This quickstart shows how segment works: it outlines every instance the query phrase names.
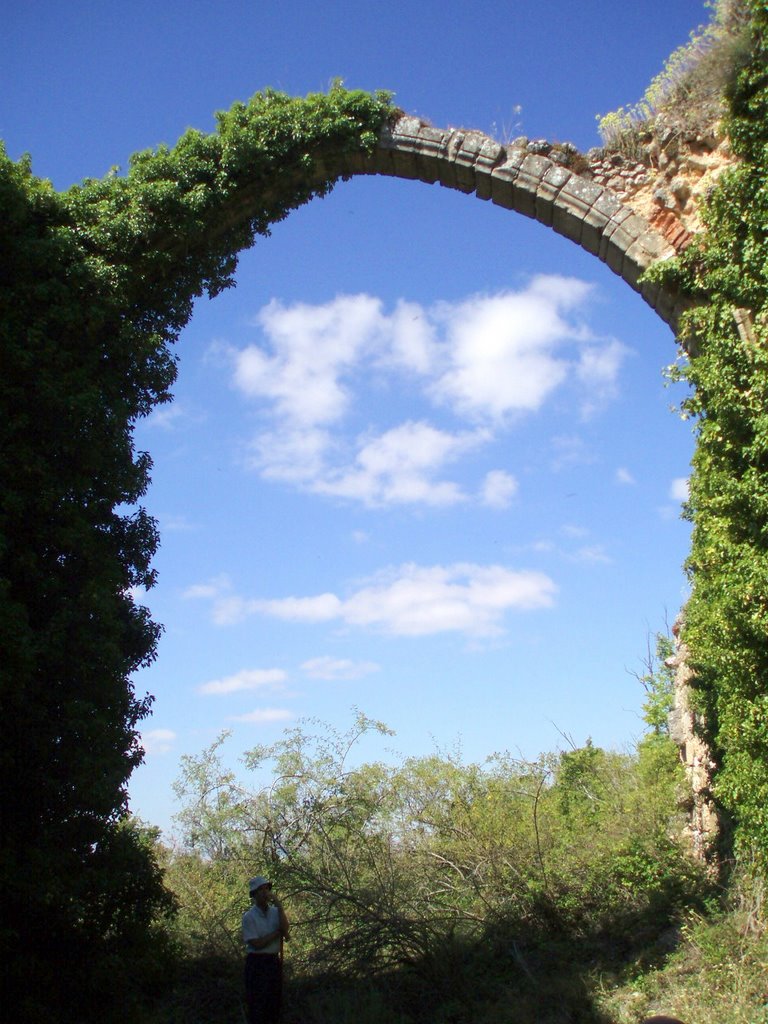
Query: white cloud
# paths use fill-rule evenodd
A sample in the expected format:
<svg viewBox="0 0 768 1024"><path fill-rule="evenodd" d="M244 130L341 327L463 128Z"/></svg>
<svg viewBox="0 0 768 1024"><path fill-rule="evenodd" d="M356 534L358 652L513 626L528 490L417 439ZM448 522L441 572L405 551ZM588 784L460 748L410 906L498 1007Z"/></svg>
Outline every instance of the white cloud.
<svg viewBox="0 0 768 1024"><path fill-rule="evenodd" d="M330 592L310 597L292 597L268 600L254 600L247 602L241 602L244 609L256 613L261 613L286 620L310 623L316 623L330 621L342 615L343 605L340 599Z"/></svg>
<svg viewBox="0 0 768 1024"><path fill-rule="evenodd" d="M581 539L586 538L589 534L589 530L582 526L571 523L564 523L560 528L560 532L566 537L574 539Z"/></svg>
<svg viewBox="0 0 768 1024"><path fill-rule="evenodd" d="M501 632L504 615L510 611L525 611L551 607L558 589L550 577L538 571L509 569L500 565L483 566L467 563L457 563L446 566L422 566L410 564L381 571L345 598L332 593L269 599L248 599L232 594L222 595L210 587L189 588L195 590L211 590L212 618L216 625L231 625L251 615L265 615L288 621L312 624L339 621L349 626L376 628L395 635L416 636L452 631L475 635L489 635Z"/></svg>
<svg viewBox="0 0 768 1024"><path fill-rule="evenodd" d="M624 467L620 467L616 470L615 477L616 482L622 485L633 485L637 482L630 471Z"/></svg>
<svg viewBox="0 0 768 1024"><path fill-rule="evenodd" d="M182 593L183 599L206 599L215 598L223 592L231 588L231 582L229 578L225 573L213 578L208 583L195 584L185 589Z"/></svg>
<svg viewBox="0 0 768 1024"><path fill-rule="evenodd" d="M233 625L243 620L248 615L248 609L245 601L239 596L232 593L232 582L225 573L205 583L192 585L182 592L182 597L186 599L207 600L212 601L212 617L215 624L220 625Z"/></svg>
<svg viewBox="0 0 768 1024"><path fill-rule="evenodd" d="M313 428L298 429L287 427L280 430L262 432L252 440L247 461L250 466L260 471L265 478L301 485L310 486L317 480L322 480L326 474L326 461L333 447L333 438L327 431Z"/></svg>
<svg viewBox="0 0 768 1024"><path fill-rule="evenodd" d="M159 518L160 528L163 533L176 532L186 533L187 532L194 532L198 530L198 526L191 522L184 514L180 515L161 515Z"/></svg>
<svg viewBox="0 0 768 1024"><path fill-rule="evenodd" d="M515 571L499 565L484 566L459 563L446 566L421 566L410 564L383 571L344 600L331 593L310 597L294 597L246 602L251 611L297 622L318 622L338 619L350 626L379 628L388 633L403 636L419 636L451 631L475 635L489 635L501 632L503 616L509 611L523 611L551 607L558 587L543 573L529 570Z"/></svg>
<svg viewBox="0 0 768 1024"><path fill-rule="evenodd" d="M448 463L488 440L484 430L453 434L438 430L423 422L407 422L367 441L359 450L353 465L314 483L312 490L320 493L357 499L368 505L418 503L437 506L454 504L466 499L457 483L433 480L433 475Z"/></svg>
<svg viewBox="0 0 768 1024"><path fill-rule="evenodd" d="M311 306L300 303L289 308L274 300L260 311L255 321L269 338L272 354L267 354L253 344L235 354L235 385L247 395L273 400L277 414L292 423L307 426L331 423L344 414L351 394L340 378L358 362L362 349L374 341L384 327L380 300L364 295L339 297L323 306Z"/></svg>
<svg viewBox="0 0 768 1024"><path fill-rule="evenodd" d="M349 659L339 659L328 656L321 656L304 662L300 667L309 678L333 681L340 680L355 680L380 670L380 666L372 662L356 662Z"/></svg>
<svg viewBox="0 0 768 1024"><path fill-rule="evenodd" d="M232 716L230 720L241 722L257 724L267 724L291 720L294 716L290 710L279 708L266 708L264 709L257 709L251 712L236 716Z"/></svg>
<svg viewBox="0 0 768 1024"><path fill-rule="evenodd" d="M585 386L585 396L582 400L581 411L584 418L590 417L616 395L618 378L621 366L629 351L626 346L615 340L606 343L596 344L585 347L580 351L577 369L577 375Z"/></svg>
<svg viewBox="0 0 768 1024"><path fill-rule="evenodd" d="M220 679L215 679L200 685L197 690L203 694L214 694L219 695L242 691L266 688L275 689L285 682L287 675L285 671L278 669L244 669L237 673Z"/></svg>
<svg viewBox="0 0 768 1024"><path fill-rule="evenodd" d="M566 316L584 305L592 289L587 283L554 275L543 275L533 279L525 291L470 298L461 303L437 306L436 315L447 334L448 367L433 384L433 394L467 416L500 421L511 413L538 411L547 398L571 376L575 365L577 377L590 391L598 382L602 391L607 385L613 361L606 355L606 346L591 338L582 325L567 320ZM565 343L586 343L590 346L575 361L564 353Z"/></svg>
<svg viewBox="0 0 768 1024"><path fill-rule="evenodd" d="M156 406L143 422L149 427L169 430L173 429L179 421L187 417L187 412L182 403L172 400L172 401Z"/></svg>
<svg viewBox="0 0 768 1024"><path fill-rule="evenodd" d="M570 556L571 560L578 563L593 564L611 564L612 560L601 543L580 547Z"/></svg>
<svg viewBox="0 0 768 1024"><path fill-rule="evenodd" d="M426 375L433 371L438 351L436 328L430 321L429 315L420 304L400 300L388 323L390 331L389 349L380 354L379 363L385 367L388 363L420 375Z"/></svg>
<svg viewBox="0 0 768 1024"><path fill-rule="evenodd" d="M450 505L468 498L457 482L436 476L476 447L493 440L493 431L508 429L510 416L538 411L556 390L568 384L584 414L592 411L614 393L625 349L619 342L594 338L578 319L591 293L591 285L575 279L547 274L534 278L524 290L437 304L430 308L401 300L390 315L383 312L381 299L367 295L341 296L321 305L269 303L254 320L264 333L264 344L228 350L235 386L246 396L260 401L259 413L265 424L251 443L247 462L267 479L278 480L308 491L372 505L401 504ZM350 438L343 418L353 409L357 381L374 378L379 388L413 389L417 395L484 429L444 430L422 420L377 429L375 424L356 443ZM512 496L509 480L490 478L478 496L488 504L504 506Z"/></svg>
<svg viewBox="0 0 768 1024"><path fill-rule="evenodd" d="M669 496L673 501L684 502L689 499L689 483L688 478L674 478L670 486Z"/></svg>
<svg viewBox="0 0 768 1024"><path fill-rule="evenodd" d="M502 470L494 470L487 473L482 486L481 497L482 503L492 508L507 508L518 490L518 483L514 476Z"/></svg>
<svg viewBox="0 0 768 1024"><path fill-rule="evenodd" d="M141 733L141 743L148 755L160 755L170 752L173 748L177 735L173 730L158 728Z"/></svg>

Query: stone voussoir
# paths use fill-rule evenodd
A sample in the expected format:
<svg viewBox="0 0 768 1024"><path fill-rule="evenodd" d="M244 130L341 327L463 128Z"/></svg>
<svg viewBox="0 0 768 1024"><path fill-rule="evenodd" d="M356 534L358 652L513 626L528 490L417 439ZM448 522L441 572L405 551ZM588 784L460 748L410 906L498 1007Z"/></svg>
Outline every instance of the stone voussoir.
<svg viewBox="0 0 768 1024"><path fill-rule="evenodd" d="M574 173L563 166L552 163L541 179L536 193L535 206L537 220L548 227L552 227L554 205L561 189Z"/></svg>
<svg viewBox="0 0 768 1024"><path fill-rule="evenodd" d="M519 173L519 169L527 154L524 150L514 149L508 150L505 161L493 169L491 173L491 199L493 203L506 209L515 210L513 184Z"/></svg>
<svg viewBox="0 0 768 1024"><path fill-rule="evenodd" d="M382 174L439 183L533 218L583 247L625 280L670 324L680 308L679 297L667 294L661 286L638 282L647 267L674 254L674 244L618 195L607 187L544 155L532 153L519 145L505 146L479 131L460 128L437 129L416 116L401 116L394 124L383 127L376 150L371 154L339 154L333 170L345 177L355 174Z"/></svg>

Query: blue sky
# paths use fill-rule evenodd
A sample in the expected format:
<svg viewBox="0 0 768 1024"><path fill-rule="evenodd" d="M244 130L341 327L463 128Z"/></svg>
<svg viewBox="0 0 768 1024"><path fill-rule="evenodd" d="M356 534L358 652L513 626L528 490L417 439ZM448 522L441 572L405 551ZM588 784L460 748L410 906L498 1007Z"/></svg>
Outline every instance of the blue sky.
<svg viewBox="0 0 768 1024"><path fill-rule="evenodd" d="M458 748L472 761L503 749L531 757L572 740L624 748L641 733L639 671L648 633L673 620L684 599L688 527L679 517L692 446L691 428L668 410L681 396L664 387L661 370L676 357L672 333L621 280L576 246L518 215L434 185L361 177L295 213L241 258L236 288L199 306L180 340L176 401L137 427L137 444L154 458L153 484L145 503L160 522L159 584L142 599L165 628L156 665L136 678L137 692L155 694L154 716L143 725L148 757L131 784L132 809L168 829L175 808L171 788L182 753L196 754L227 728L229 760L308 717L347 729L355 706L394 729L395 737L362 748L361 757L391 757ZM638 99L667 56L707 15L702 2L648 0L619 9L610 2L441 2L338 3L274 2L56 3L31 0L6 12L0 55L0 133L12 158L31 152L34 170L60 188L125 164L132 151L175 140L186 127L212 128L214 112L269 85L295 95L324 90L336 76L352 87L392 90L398 105L441 126L473 127L494 134L598 145L595 116Z"/></svg>

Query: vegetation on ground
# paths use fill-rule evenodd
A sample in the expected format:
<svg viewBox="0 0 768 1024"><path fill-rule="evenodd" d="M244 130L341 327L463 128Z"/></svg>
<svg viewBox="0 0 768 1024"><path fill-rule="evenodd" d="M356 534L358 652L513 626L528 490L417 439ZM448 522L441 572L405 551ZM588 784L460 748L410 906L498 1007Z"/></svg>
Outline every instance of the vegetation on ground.
<svg viewBox="0 0 768 1024"><path fill-rule="evenodd" d="M291 979L287 1020L372 1019L545 1022L568 1019L606 1023L597 978L624 972L629 964L659 964L693 908L703 914L716 898L716 888L681 839L677 805L684 780L676 749L662 725L653 727L631 754L605 751L590 744L527 762L499 752L480 764L467 764L455 753L437 753L392 764L355 762L357 742L369 732L387 733L386 727L359 714L351 730L342 736L327 728L289 730L275 746L247 751L243 759L247 777L265 780L252 790L223 761L224 736L197 757L185 757L176 790L182 803L177 846L165 853L168 883L180 902L174 933L188 960L226 965L221 976L233 978L240 959L239 922L247 903L245 882L255 871L267 873L290 908L294 934L286 952ZM661 690L669 690L667 677L649 690L648 715L653 718ZM189 981L178 991L186 999Z"/></svg>
<svg viewBox="0 0 768 1024"><path fill-rule="evenodd" d="M367 733L389 734L385 727L360 715L345 735L314 722L288 731L278 743L247 752L237 773L225 766L226 734L196 757L184 757L176 789L181 805L176 844L162 851L168 880L180 903L173 934L186 966L175 988L155 1008L152 1024L187 1021L192 1006L198 1024L224 1024L237 1020L241 965L240 916L247 906L246 880L256 871L272 878L292 918L292 938L286 949L286 1024L338 1022L439 1024L565 1024L635 1024L653 1012L675 1013L688 1024L758 1024L765 1019L767 935L762 876L752 865L723 888L694 860L681 836L680 798L685 782L663 709L671 695L671 675L655 652L641 678L647 692L644 710L647 732L632 752L608 752L589 743L527 762L498 752L481 764L466 764L456 752L384 762L359 762L355 749ZM669 642L662 636L656 650L663 659Z"/></svg>

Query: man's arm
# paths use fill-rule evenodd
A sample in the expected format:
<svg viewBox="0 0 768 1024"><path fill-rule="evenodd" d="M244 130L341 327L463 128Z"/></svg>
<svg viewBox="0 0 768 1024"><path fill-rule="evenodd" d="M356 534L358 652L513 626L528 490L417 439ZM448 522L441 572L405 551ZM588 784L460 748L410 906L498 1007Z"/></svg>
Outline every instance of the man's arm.
<svg viewBox="0 0 768 1024"><path fill-rule="evenodd" d="M272 900L272 901L278 912L279 918L279 927L278 934L282 936L285 940L289 939L290 927L288 919L281 902L275 895Z"/></svg>
<svg viewBox="0 0 768 1024"><path fill-rule="evenodd" d="M281 929L276 929L271 932L263 936L255 937L246 939L246 944L249 949L256 951L263 948L282 935Z"/></svg>
<svg viewBox="0 0 768 1024"><path fill-rule="evenodd" d="M258 924L253 918L250 911L243 914L242 921L242 932L243 940L248 951L258 951L277 939L279 939L281 933L279 928L273 928L269 933L262 933Z"/></svg>

